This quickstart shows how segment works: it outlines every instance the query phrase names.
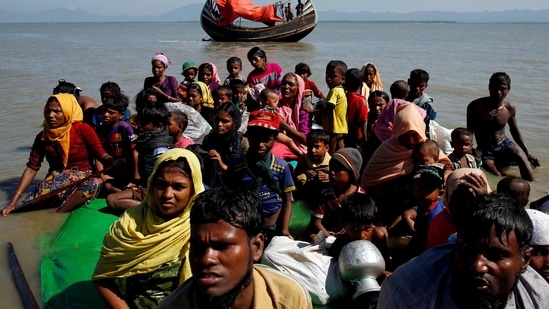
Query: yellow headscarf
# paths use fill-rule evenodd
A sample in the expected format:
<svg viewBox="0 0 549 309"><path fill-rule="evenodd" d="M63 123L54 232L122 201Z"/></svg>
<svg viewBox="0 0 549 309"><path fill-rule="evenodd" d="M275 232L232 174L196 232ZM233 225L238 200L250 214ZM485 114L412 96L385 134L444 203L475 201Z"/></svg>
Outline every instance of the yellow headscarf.
<svg viewBox="0 0 549 309"><path fill-rule="evenodd" d="M48 101L54 97L57 102L59 103L65 119L65 124L58 128L49 128L47 122L44 123L44 128L42 136L42 140L53 142L57 144L61 153L63 161L63 167L67 166L70 143L70 132L73 123L82 122L83 120L83 114L82 109L78 103L75 96L71 94L56 94L49 98Z"/></svg>
<svg viewBox="0 0 549 309"><path fill-rule="evenodd" d="M152 173L148 180L147 197L139 206L129 209L115 222L111 225L109 233L104 238L101 254L93 275L93 279L111 278L126 278L134 275L153 272L165 264L176 260L180 258L184 259L181 277L181 283L192 276L188 259L190 232L190 213L191 207L197 195L204 191L204 187L198 158L189 150L175 148L166 152L159 157ZM186 158L191 170L191 175L194 188L194 192L183 213L173 219L166 221L156 214L152 182L160 165L165 161L174 160L182 157Z"/></svg>
<svg viewBox="0 0 549 309"><path fill-rule="evenodd" d="M202 95L202 106L210 108L214 108L214 101L211 93L208 87L205 83L198 81L192 83L196 84L200 87Z"/></svg>
<svg viewBox="0 0 549 309"><path fill-rule="evenodd" d="M371 87L370 87L364 82L363 81L362 86L361 93L367 100L371 92L378 90L382 91L383 90L383 86L381 78L379 71L377 67L374 63L370 62L365 62L361 69L361 70L364 75L366 74L366 69L368 65L374 66L373 67L375 71L375 75L374 75Z"/></svg>

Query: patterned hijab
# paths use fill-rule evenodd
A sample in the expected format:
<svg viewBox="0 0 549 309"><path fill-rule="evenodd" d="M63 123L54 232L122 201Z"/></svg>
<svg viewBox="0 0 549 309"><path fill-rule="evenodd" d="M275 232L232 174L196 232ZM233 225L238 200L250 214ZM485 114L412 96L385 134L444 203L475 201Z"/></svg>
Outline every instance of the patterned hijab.
<svg viewBox="0 0 549 309"><path fill-rule="evenodd" d="M190 232L190 213L191 207L197 195L204 191L199 160L190 150L175 148L166 152L159 157L152 173L148 180L147 197L141 204L136 207L129 209L115 222L111 225L109 233L105 236L99 260L94 272L93 279L112 278L124 278L139 274L152 272L164 265L180 258L184 259L181 282L192 276L188 259ZM167 221L156 214L152 182L156 179L159 166L166 161L175 160L185 157L190 167L192 180L194 188L194 192L185 209L178 217Z"/></svg>
<svg viewBox="0 0 549 309"><path fill-rule="evenodd" d="M82 109L78 103L75 96L71 94L62 93L64 94L55 94L48 99L48 102L58 102L64 115L65 123L60 127L51 129L46 121L44 123L44 128L42 136L42 140L52 142L58 145L58 148L62 156L63 162L63 166L66 167L68 162L68 157L70 145L70 131L72 127L72 124L83 121L83 114Z"/></svg>
<svg viewBox="0 0 549 309"><path fill-rule="evenodd" d="M202 95L202 103L201 101L202 106L210 108L214 108L214 101L211 93L208 87L204 82L197 81L192 83L195 84L199 85Z"/></svg>
<svg viewBox="0 0 549 309"><path fill-rule="evenodd" d="M291 75L297 80L298 86L298 90L293 102L285 102L283 97L280 101L279 104L283 106L287 106L292 108L292 119L294 126L292 127L296 128L299 126L300 118L300 111L302 107L303 96L305 89L305 83L302 78L298 75L294 73L288 73L285 75Z"/></svg>

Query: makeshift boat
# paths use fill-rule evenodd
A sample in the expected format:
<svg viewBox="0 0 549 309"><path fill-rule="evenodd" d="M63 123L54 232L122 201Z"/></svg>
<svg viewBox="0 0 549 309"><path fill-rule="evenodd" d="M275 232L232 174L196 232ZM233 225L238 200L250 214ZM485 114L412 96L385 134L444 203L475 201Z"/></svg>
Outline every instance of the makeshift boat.
<svg viewBox="0 0 549 309"><path fill-rule="evenodd" d="M201 25L205 32L215 41L240 41L244 42L267 41L297 42L313 31L317 24L317 17L315 8L311 0L304 0L302 13L294 15L294 18L288 21L283 20L285 3L281 1L265 6L256 6L249 0L207 0L202 11L201 18ZM265 27L250 27L241 25L247 21L265 23Z"/></svg>

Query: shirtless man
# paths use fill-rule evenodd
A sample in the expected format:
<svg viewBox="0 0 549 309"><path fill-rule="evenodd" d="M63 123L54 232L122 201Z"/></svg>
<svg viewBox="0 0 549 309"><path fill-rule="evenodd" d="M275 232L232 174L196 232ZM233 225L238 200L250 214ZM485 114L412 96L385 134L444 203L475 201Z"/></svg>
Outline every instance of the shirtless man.
<svg viewBox="0 0 549 309"><path fill-rule="evenodd" d="M519 167L522 178L529 181L533 181L534 177L532 167L540 166L539 160L529 153L518 128L516 118L516 110L515 106L505 99L510 90L511 82L510 78L505 72L497 72L491 76L489 84L489 96L477 99L471 102L467 108L467 128L473 131L476 138L478 149L482 151L482 158L483 164L487 170L499 176L503 175L497 167L506 162L512 161L516 161ZM505 127L508 123L510 132L515 142L515 144L505 136Z"/></svg>

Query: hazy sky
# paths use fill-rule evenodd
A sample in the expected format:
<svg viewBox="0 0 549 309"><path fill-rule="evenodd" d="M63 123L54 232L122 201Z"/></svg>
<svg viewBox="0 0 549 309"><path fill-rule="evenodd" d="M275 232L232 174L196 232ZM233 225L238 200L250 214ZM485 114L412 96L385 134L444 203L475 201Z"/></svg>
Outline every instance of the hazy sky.
<svg viewBox="0 0 549 309"><path fill-rule="evenodd" d="M399 13L428 10L467 12L476 11L500 11L516 9L528 9L532 10L549 9L549 0L463 0L459 1L431 0L391 0L375 1L353 0L314 0L317 10L335 10L344 12L363 11L382 12L386 11ZM111 16L116 15L158 15L192 3L204 3L203 1L193 0L66 0L18 0L14 1L0 0L0 9L12 11L34 12L56 8L81 9L96 14ZM267 4L275 1L263 0L251 0L257 4ZM293 0L294 5L298 0Z"/></svg>

